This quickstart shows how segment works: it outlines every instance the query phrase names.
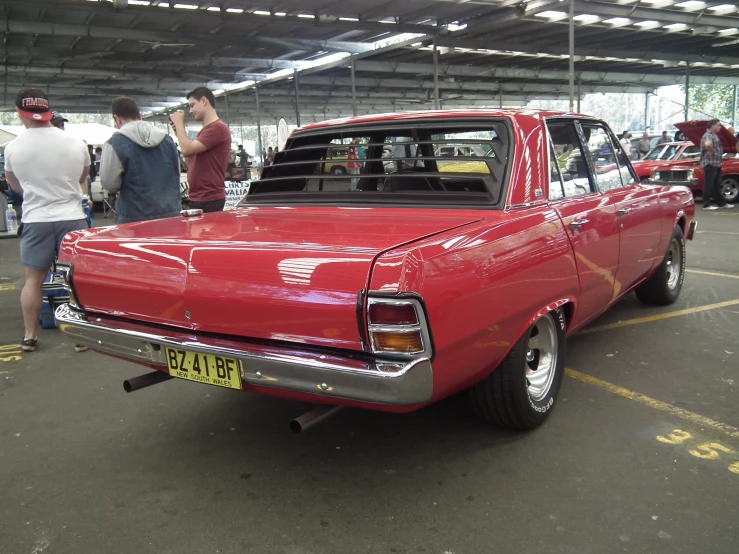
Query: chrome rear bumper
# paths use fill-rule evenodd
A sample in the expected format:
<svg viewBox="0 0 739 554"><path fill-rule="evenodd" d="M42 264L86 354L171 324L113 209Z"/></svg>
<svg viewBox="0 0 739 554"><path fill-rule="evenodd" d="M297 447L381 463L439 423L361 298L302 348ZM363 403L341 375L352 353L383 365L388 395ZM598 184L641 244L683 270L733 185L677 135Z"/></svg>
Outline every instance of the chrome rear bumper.
<svg viewBox="0 0 739 554"><path fill-rule="evenodd" d="M74 342L86 345L95 350L167 371L164 346L238 359L241 363L241 378L243 383L360 402L399 406L420 404L430 400L433 390L432 366L427 358L408 361L381 359L368 359L365 355L354 357L341 353L331 354L285 347L267 346L225 339L204 337L185 331L171 331L156 329L147 326L87 315L64 304L55 310L55 317L60 330L73 338Z"/></svg>

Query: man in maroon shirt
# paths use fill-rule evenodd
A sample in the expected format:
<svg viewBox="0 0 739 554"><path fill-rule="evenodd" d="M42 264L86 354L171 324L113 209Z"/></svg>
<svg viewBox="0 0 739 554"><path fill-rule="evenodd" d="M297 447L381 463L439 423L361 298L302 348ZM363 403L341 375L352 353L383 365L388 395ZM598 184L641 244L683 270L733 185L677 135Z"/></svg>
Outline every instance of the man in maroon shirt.
<svg viewBox="0 0 739 554"><path fill-rule="evenodd" d="M213 92L205 87L198 87L187 94L190 113L194 119L203 123L203 128L199 133L196 140L190 141L187 135L184 122L185 115L182 110L169 115L183 155L187 160L188 166L188 183L189 187L188 202L190 209L201 209L205 212L223 211L226 196L224 176L228 165L231 148L231 136L228 126L220 120L215 108L216 104Z"/></svg>

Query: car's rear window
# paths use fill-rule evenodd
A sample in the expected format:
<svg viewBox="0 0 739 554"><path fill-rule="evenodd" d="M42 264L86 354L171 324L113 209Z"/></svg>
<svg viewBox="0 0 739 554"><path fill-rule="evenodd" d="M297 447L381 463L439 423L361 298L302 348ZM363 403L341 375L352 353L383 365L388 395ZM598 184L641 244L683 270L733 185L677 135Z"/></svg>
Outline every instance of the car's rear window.
<svg viewBox="0 0 739 554"><path fill-rule="evenodd" d="M280 201L311 202L378 202L399 203L430 202L496 205L504 198L509 156L509 132L507 121L494 119L478 121L408 122L381 125L341 126L298 132L291 137L284 151L278 154L273 165L265 167L261 179L252 183L244 204Z"/></svg>

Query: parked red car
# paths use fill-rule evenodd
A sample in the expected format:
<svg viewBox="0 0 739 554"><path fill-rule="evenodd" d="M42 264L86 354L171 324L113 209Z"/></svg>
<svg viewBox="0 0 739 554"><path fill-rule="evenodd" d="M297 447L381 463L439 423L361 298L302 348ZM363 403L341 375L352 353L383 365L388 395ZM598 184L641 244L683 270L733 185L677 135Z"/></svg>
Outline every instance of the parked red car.
<svg viewBox="0 0 739 554"><path fill-rule="evenodd" d="M467 388L474 408L481 419L517 429L532 429L544 421L555 404L563 377L566 339L632 290L647 304L670 304L679 296L685 269L685 239L691 239L695 229L693 197L687 188L642 185L612 132L599 119L548 112L500 110L469 110L368 116L316 124L297 130L235 210L219 213L184 212L182 217L71 233L65 238L60 255L70 291L70 303L56 310L58 326L77 343L156 370L125 382L129 392L174 377L218 386L335 406L348 406L394 412L410 412ZM357 138L365 153L359 176L324 173L332 150ZM599 171L586 145L592 132L605 136L617 154L612 169ZM485 156L436 157L439 146L464 143Z"/></svg>
<svg viewBox="0 0 739 554"><path fill-rule="evenodd" d="M704 183L704 173L700 163L700 149L698 148L698 156L691 160L674 160L655 165L652 169L652 180L658 183L667 185L676 183L681 184L686 184L695 192L701 195ZM719 135L725 155L722 167L722 181L724 198L729 202L739 202L739 160L736 156L737 150L737 138L730 133L722 126ZM677 128L694 144L700 144L701 139L706 132L708 120L695 120L675 124Z"/></svg>
<svg viewBox="0 0 739 554"><path fill-rule="evenodd" d="M650 180L654 169L667 164L667 162L684 163L700 157L700 149L691 142L672 142L658 145L650 150L644 158L640 160L631 162L639 179L643 182Z"/></svg>

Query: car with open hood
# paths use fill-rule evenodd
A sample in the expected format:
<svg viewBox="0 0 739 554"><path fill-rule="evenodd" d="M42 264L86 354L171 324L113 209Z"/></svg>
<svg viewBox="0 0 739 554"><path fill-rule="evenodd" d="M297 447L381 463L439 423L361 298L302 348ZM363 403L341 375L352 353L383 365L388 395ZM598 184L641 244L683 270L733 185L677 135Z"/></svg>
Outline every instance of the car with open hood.
<svg viewBox="0 0 739 554"><path fill-rule="evenodd" d="M564 373L566 340L632 290L646 304L665 305L677 300L685 272L685 242L695 234L694 205L689 189L641 184L612 131L598 118L553 112L504 110L461 110L375 115L318 123L297 129L235 209L219 213L184 211L181 217L70 233L63 241L60 257L71 301L56 311L57 324L74 342L154 370L123 383L128 392L174 379L327 405L295 421L313 422L343 406L401 413L416 410L466 389L475 412L484 420L516 429L531 429L544 422L556 404ZM358 176L325 172L334 161L332 152L360 139L365 155ZM601 164L586 147L593 134L610 144L614 157ZM440 156L447 145L466 146L453 156Z"/></svg>
<svg viewBox="0 0 739 554"><path fill-rule="evenodd" d="M695 193L702 194L705 176L700 163L700 147L698 146L698 155L691 160L675 159L657 164L652 167L652 179L656 182L667 185L671 184L688 185ZM730 133L722 125L719 135L724 153L724 159L722 165L722 193L727 202L739 202L739 158L737 158L737 138ZM677 128L695 145L699 145L707 128L708 120L694 120L675 124Z"/></svg>
<svg viewBox="0 0 739 554"><path fill-rule="evenodd" d="M669 162L680 163L689 163L700 158L700 148L696 146L690 141L685 142L673 142L660 144L651 149L642 159L631 162L638 176L641 181L649 181L652 177L652 173L655 168L663 165Z"/></svg>

